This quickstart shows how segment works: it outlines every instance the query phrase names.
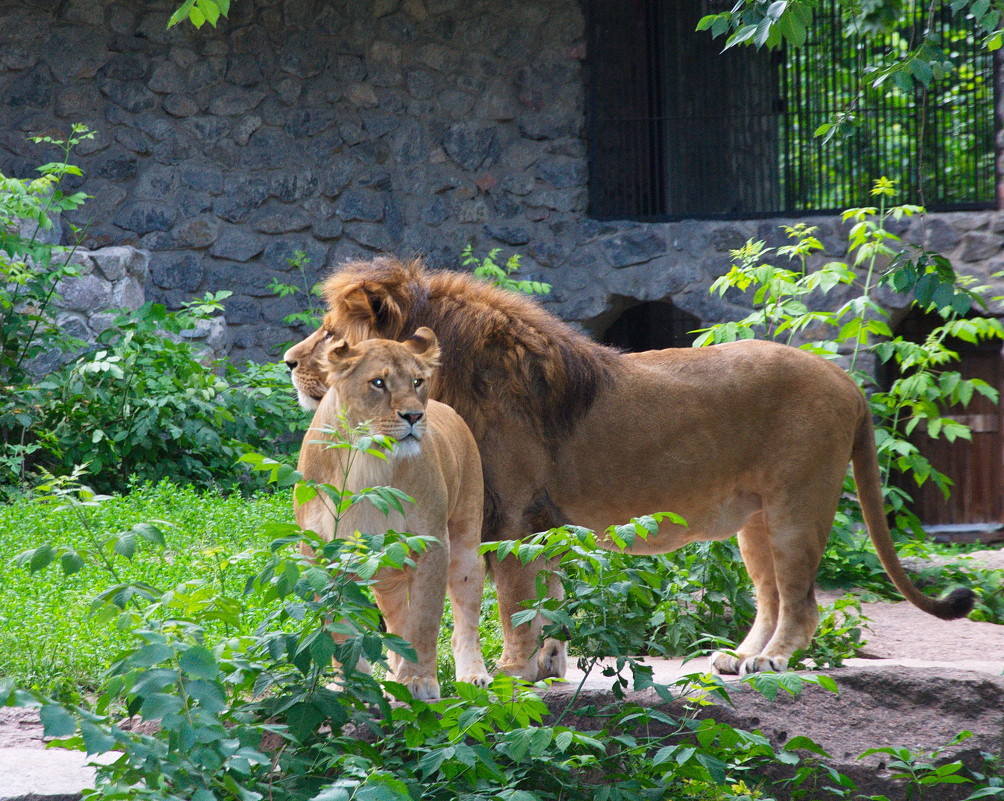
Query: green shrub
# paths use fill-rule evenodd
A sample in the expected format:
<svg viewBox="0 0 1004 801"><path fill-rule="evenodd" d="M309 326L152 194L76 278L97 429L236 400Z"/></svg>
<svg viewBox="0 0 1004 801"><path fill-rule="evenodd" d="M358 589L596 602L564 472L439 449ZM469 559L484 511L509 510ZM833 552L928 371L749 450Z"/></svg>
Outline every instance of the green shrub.
<svg viewBox="0 0 1004 801"><path fill-rule="evenodd" d="M162 305L148 303L137 311L120 314L109 328L101 333L94 348L38 384L48 398L39 413L48 469L65 474L76 464L88 464L92 484L102 492L122 486L133 475L152 482L167 477L177 482L232 486L247 474L236 462L246 450L275 449L290 432L302 426L306 418L292 402L286 370L275 365L251 366L242 373L225 362L213 362L200 347L180 335L223 308L220 301L231 293L222 292L188 304L179 312L167 312Z"/></svg>
<svg viewBox="0 0 1004 801"><path fill-rule="evenodd" d="M33 383L32 365L34 360L47 355L59 358L79 348L83 343L66 335L54 322L50 309L59 298L56 288L59 282L78 273L79 268L71 263L73 248L50 243L41 235L53 227L52 217L62 211L78 208L87 198L83 193L65 194L60 188L60 180L67 175L80 175L80 170L67 162L73 146L95 135L82 125L74 125L67 141L55 140L50 137L37 137L33 141L56 145L62 152L63 160L39 166L40 177L31 180L11 178L0 174L0 389L0 495L6 496L25 483L30 458L43 446L35 429L39 419L39 406L45 400Z"/></svg>

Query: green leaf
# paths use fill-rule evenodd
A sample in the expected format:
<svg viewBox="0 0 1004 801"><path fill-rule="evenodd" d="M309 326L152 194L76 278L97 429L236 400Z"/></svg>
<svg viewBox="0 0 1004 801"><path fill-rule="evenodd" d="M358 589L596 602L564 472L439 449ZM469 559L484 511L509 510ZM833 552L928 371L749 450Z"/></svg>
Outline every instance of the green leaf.
<svg viewBox="0 0 1004 801"><path fill-rule="evenodd" d="M25 553L30 555L28 560L29 572L33 574L48 567L54 559L55 553L54 549L48 545L44 545Z"/></svg>
<svg viewBox="0 0 1004 801"><path fill-rule="evenodd" d="M162 643L153 643L144 646L130 656L129 661L130 666L137 667L151 667L173 658L175 654L174 649L167 645Z"/></svg>
<svg viewBox="0 0 1004 801"><path fill-rule="evenodd" d="M77 731L77 724L73 716L69 714L65 708L58 704L50 703L41 707L39 714L42 723L45 736L53 738L69 737Z"/></svg>
<svg viewBox="0 0 1004 801"><path fill-rule="evenodd" d="M87 754L98 754L105 753L111 750L115 747L115 739L105 731L89 721L80 721L80 730Z"/></svg>
<svg viewBox="0 0 1004 801"><path fill-rule="evenodd" d="M70 549L63 553L60 559L61 567L64 575L71 575L81 570L85 565L84 561L77 551Z"/></svg>
<svg viewBox="0 0 1004 801"><path fill-rule="evenodd" d="M119 534L114 545L114 552L128 559L132 559L136 552L137 548L136 538L131 531Z"/></svg>
<svg viewBox="0 0 1004 801"><path fill-rule="evenodd" d="M188 18L190 11L194 6L195 0L185 0L185 2L173 13L169 19L167 26L169 28Z"/></svg>
<svg viewBox="0 0 1004 801"><path fill-rule="evenodd" d="M153 693L144 698L141 708L141 714L145 720L159 720L179 713L184 709L184 704L178 696L164 693Z"/></svg>
<svg viewBox="0 0 1004 801"><path fill-rule="evenodd" d="M517 626L528 623L536 617L537 613L535 609L528 609L517 612L512 615L512 625Z"/></svg>
<svg viewBox="0 0 1004 801"><path fill-rule="evenodd" d="M183 670L199 678L210 680L217 679L219 672L215 657L209 649L203 646L193 646L179 656L179 663Z"/></svg>

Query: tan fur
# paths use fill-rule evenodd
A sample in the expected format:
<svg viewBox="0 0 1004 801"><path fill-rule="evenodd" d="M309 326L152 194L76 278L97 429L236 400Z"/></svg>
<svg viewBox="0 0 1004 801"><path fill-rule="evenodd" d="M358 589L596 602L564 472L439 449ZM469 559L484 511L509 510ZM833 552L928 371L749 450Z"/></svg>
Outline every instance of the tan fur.
<svg viewBox="0 0 1004 801"><path fill-rule="evenodd" d="M804 351L758 340L698 349L672 349L625 355L596 344L521 295L499 291L464 274L426 271L419 263L385 259L347 264L327 280L324 288L329 310L321 329L287 353L295 384L303 390L319 342L326 336L399 338L420 324L434 327L441 338L441 365L430 394L451 404L469 424L481 449L486 486L485 539L513 539L566 521L600 530L638 515L669 510L685 517L689 527L664 525L656 536L634 546L638 553L668 552L694 540L727 538L738 532L743 557L757 590L758 610L752 629L733 655L718 653L711 658L715 670L732 673L784 668L793 652L808 645L818 623L813 581L830 531L848 462L852 462L866 521L885 568L901 592L922 610L944 617L965 616L972 603L971 591L959 591L941 602L923 595L911 584L895 555L882 507L873 431L866 401L853 381L838 367ZM538 565L521 566L510 558L501 565L490 563L497 585L505 642L500 668L532 679L564 673L564 646L548 640L537 650L541 620L515 629L506 621L533 595Z"/></svg>
<svg viewBox="0 0 1004 801"><path fill-rule="evenodd" d="M473 436L458 414L442 403L428 400L428 380L434 373L439 351L434 333L423 327L404 343L374 339L350 345L344 341L325 341L312 368L331 388L320 401L302 447L298 468L307 479L353 491L376 486L393 486L407 493L416 503L387 517L366 501L354 505L338 522L337 536L348 536L357 531L373 533L391 530L435 537L439 541L415 558L415 568L381 571L373 591L389 631L410 641L418 656L415 664L390 654L391 678L408 686L415 698L430 699L440 696L436 672L436 647L447 590L450 596L456 626L452 641L458 680L487 686L489 679L482 657L478 628L484 580L484 564L478 553L483 503L483 482L479 455ZM395 437L397 449L387 460L354 451L325 447L332 435L321 433L325 427L344 428L338 413L343 410L348 430L368 421L370 433ZM295 509L298 526L315 531L329 540L335 536L335 517L328 497L321 495ZM345 462L352 453L347 476Z"/></svg>

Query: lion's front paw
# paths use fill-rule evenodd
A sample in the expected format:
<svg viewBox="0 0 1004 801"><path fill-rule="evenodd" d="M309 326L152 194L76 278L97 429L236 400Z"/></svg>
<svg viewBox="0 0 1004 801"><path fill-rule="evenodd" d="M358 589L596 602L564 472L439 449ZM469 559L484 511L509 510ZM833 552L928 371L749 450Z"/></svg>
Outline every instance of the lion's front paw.
<svg viewBox="0 0 1004 801"><path fill-rule="evenodd" d="M712 654L710 658L710 664L712 673L722 675L734 675L739 673L742 659L739 656L728 652L717 651Z"/></svg>
<svg viewBox="0 0 1004 801"><path fill-rule="evenodd" d="M492 681L492 677L486 672L476 672L457 676L457 681L474 685L483 689L488 687Z"/></svg>
<svg viewBox="0 0 1004 801"><path fill-rule="evenodd" d="M398 679L400 683L407 687L414 699L426 701L439 699L440 695L440 686L436 678L412 676Z"/></svg>
<svg viewBox="0 0 1004 801"><path fill-rule="evenodd" d="M547 637L542 644L537 654L537 680L548 678L564 678L567 666L567 643Z"/></svg>
<svg viewBox="0 0 1004 801"><path fill-rule="evenodd" d="M752 673L765 672L782 672L786 670L788 665L788 657L776 656L758 655L760 656L750 657L743 660L739 670L739 676L745 676Z"/></svg>

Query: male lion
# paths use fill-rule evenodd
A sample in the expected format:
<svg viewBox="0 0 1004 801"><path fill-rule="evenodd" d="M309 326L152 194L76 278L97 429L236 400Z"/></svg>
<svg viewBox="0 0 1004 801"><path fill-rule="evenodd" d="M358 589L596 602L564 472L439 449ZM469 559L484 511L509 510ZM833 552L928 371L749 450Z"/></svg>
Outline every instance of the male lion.
<svg viewBox="0 0 1004 801"><path fill-rule="evenodd" d="M428 384L438 360L439 350L434 332L424 326L403 342L374 339L351 345L342 339L323 349L316 367L332 387L320 402L302 447L298 467L306 479L354 492L367 487L394 486L411 496L416 504L388 517L364 500L351 507L339 520L337 535L394 530L435 537L439 542L415 558L415 568L379 572L373 591L389 631L411 642L418 662L409 662L392 653L389 658L392 679L407 685L415 698L434 699L440 695L436 672L436 646L448 588L455 621L452 643L458 680L487 686L490 680L482 656L478 628L484 581L484 564L478 553L483 505L483 483L480 459L474 438L460 416L448 406L428 398ZM372 433L393 437L397 444L387 459L329 446L331 429L354 428L366 421ZM334 513L329 497L321 494L296 508L297 524L330 540L335 534Z"/></svg>
<svg viewBox="0 0 1004 801"><path fill-rule="evenodd" d="M342 336L352 343L375 335L398 339L421 324L436 328L442 344L441 367L430 388L430 395L452 405L468 423L480 447L486 487L484 540L513 539L566 521L599 530L643 514L669 510L685 517L688 527L664 524L657 534L633 546L637 553L668 552L695 540L738 537L743 559L755 585L758 608L752 629L734 653L713 653L711 667L722 674L784 669L794 651L809 644L818 622L813 583L835 513L847 465L851 462L866 523L882 564L901 593L922 610L948 620L966 615L973 605L973 592L962 588L939 600L925 596L910 582L897 557L885 519L873 429L866 400L854 382L836 365L799 349L762 341L743 341L707 348L623 353L598 345L524 296L499 290L464 273L426 271L419 261L379 260L349 263L327 279L323 290L329 306L322 328L284 354L303 403L317 402L326 390L317 372L317 350L329 336ZM542 620L515 629L508 621L524 600L534 597L537 565L522 567L512 557L491 566L497 586L505 642L499 668L532 679L563 674L563 645L549 640L537 649Z"/></svg>

